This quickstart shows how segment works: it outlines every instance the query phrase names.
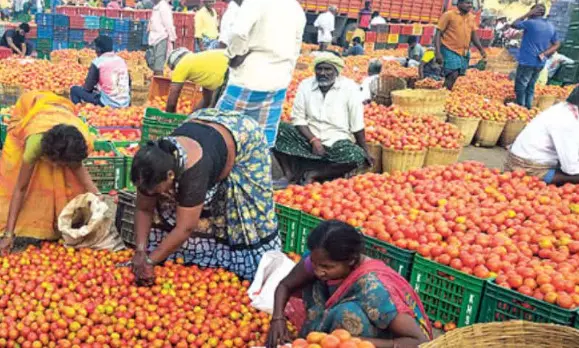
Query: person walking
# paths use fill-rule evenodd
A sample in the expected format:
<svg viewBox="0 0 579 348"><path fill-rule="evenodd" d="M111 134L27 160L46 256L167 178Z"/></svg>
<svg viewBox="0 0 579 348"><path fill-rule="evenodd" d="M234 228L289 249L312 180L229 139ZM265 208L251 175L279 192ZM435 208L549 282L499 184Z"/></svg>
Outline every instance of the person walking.
<svg viewBox="0 0 579 348"><path fill-rule="evenodd" d="M335 27L335 16L337 12L337 7L333 5L329 6L327 11L319 15L315 21L314 24L318 31L318 42L320 51L325 51L332 42L333 34Z"/></svg>
<svg viewBox="0 0 579 348"><path fill-rule="evenodd" d="M198 51L205 51L205 50L217 48L219 41L217 40L219 35L218 26L218 14L214 8L215 0L204 0L204 6L195 13L195 40L197 45Z"/></svg>
<svg viewBox="0 0 579 348"><path fill-rule="evenodd" d="M544 18L546 10L544 5L540 4L532 7L530 11L522 17L516 20L512 25L513 28L523 30L523 36L518 56L518 64L515 81L515 91L517 104L528 108L532 108L534 96L535 85L541 72L545 66L546 62L560 47L560 43L554 26Z"/></svg>
<svg viewBox="0 0 579 348"><path fill-rule="evenodd" d="M486 53L480 42L476 32L477 26L475 17L471 12L473 5L473 0L458 0L456 9L445 12L440 19L438 25L438 30L435 37L436 60L443 66L445 77L444 87L451 90L459 76L464 76L469 65L471 42L479 50L483 58L486 59Z"/></svg>
<svg viewBox="0 0 579 348"><path fill-rule="evenodd" d="M305 13L297 0L279 0L274 2L266 0L244 0L240 8L238 17L232 31L231 40L225 53L230 60L229 80L226 88L216 107L222 111L238 111L253 118L258 121L264 132L269 148L274 146L287 88L291 81L294 68L300 53L303 33L306 22Z"/></svg>
<svg viewBox="0 0 579 348"><path fill-rule="evenodd" d="M153 0L155 5L153 9L148 29L149 35L148 42L149 46L146 52L146 58L147 64L156 76L162 76L164 67L169 52L171 52L177 37L173 19L172 9L166 0Z"/></svg>

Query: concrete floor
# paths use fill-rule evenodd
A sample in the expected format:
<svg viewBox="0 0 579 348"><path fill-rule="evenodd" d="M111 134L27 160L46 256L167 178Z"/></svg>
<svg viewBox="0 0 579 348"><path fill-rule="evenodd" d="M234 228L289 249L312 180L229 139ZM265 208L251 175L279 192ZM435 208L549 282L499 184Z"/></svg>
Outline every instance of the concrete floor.
<svg viewBox="0 0 579 348"><path fill-rule="evenodd" d="M460 162L472 160L482 162L489 168L498 168L502 170L503 168L507 153L506 149L501 147L485 148L473 146L464 147L458 162Z"/></svg>

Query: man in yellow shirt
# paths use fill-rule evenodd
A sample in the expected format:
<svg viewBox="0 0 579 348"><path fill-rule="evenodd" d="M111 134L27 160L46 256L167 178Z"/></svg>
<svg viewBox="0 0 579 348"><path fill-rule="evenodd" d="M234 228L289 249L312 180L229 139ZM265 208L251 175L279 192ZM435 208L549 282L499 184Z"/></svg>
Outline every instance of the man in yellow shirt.
<svg viewBox="0 0 579 348"><path fill-rule="evenodd" d="M477 26L475 17L471 12L473 5L473 0L458 0L456 9L445 12L440 19L438 25L438 30L435 36L436 58L439 63L443 66L445 77L445 81L444 86L451 91L457 79L457 78L464 75L468 67L470 58L470 47L471 41L480 52L483 58L486 58L486 54L482 46L476 33Z"/></svg>
<svg viewBox="0 0 579 348"><path fill-rule="evenodd" d="M193 111L213 106L218 98L219 92L226 82L229 63L229 59L225 56L225 50L213 50L197 53L193 53L184 48L178 48L170 53L168 60L168 64L172 71L171 84L166 109L167 112L175 112L181 91L185 82L188 81L202 88L202 92L203 98L195 107Z"/></svg>
<svg viewBox="0 0 579 348"><path fill-rule="evenodd" d="M218 16L216 10L213 8L216 0L204 0L204 6L195 13L195 37L198 49L200 51L217 48L219 42L217 39L219 35L218 28Z"/></svg>

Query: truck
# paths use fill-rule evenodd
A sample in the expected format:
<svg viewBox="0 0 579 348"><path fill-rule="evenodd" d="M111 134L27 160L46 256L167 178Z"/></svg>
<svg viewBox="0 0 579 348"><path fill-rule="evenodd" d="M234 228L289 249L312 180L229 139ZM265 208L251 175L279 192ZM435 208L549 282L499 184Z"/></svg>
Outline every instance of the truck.
<svg viewBox="0 0 579 348"><path fill-rule="evenodd" d="M431 26L435 25L443 13L456 5L457 0L373 0L371 3L371 11L377 11L390 23L405 25L414 24L418 25ZM304 38L306 42L313 43L317 42L317 30L313 25L318 15L326 11L330 5L336 6L338 10L335 20L335 29L333 33L335 44L344 45L348 40L348 33L352 33L358 27L359 12L364 6L365 0L299 0L306 13L307 21ZM480 0L473 0L473 6L478 22L480 22L482 7Z"/></svg>

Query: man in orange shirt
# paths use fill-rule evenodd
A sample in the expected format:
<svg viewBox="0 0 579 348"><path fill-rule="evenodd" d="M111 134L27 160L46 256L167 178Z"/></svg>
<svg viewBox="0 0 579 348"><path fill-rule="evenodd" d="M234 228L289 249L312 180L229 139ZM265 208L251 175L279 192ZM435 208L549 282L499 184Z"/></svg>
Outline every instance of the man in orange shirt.
<svg viewBox="0 0 579 348"><path fill-rule="evenodd" d="M479 51L484 59L486 59L486 54L482 46L476 33L477 26L475 17L471 12L473 5L473 0L458 0L456 9L451 10L443 14L438 23L438 30L435 36L436 59L444 68L445 81L444 86L451 91L458 77L465 75L470 59L470 46L471 41Z"/></svg>

